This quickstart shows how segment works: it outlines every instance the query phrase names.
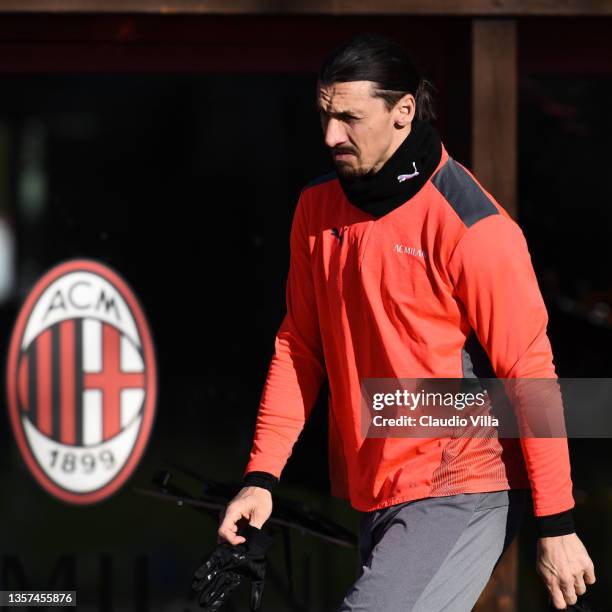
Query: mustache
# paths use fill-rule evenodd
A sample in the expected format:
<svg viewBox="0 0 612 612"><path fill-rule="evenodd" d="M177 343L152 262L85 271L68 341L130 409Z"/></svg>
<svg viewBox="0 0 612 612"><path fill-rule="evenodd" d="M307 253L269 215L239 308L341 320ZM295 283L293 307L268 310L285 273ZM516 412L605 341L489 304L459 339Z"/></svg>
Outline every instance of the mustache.
<svg viewBox="0 0 612 612"><path fill-rule="evenodd" d="M357 152L355 149L344 147L340 147L332 149L332 155L343 154L348 153L353 154L357 154Z"/></svg>

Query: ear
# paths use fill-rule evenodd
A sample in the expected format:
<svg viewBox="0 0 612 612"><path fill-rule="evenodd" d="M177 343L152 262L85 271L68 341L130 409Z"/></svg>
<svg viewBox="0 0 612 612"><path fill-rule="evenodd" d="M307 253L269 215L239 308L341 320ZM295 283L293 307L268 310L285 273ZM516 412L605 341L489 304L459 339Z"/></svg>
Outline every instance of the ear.
<svg viewBox="0 0 612 612"><path fill-rule="evenodd" d="M413 122L416 110L416 102L415 98L412 94L408 93L401 98L396 104L393 110L394 118L394 125L399 129L403 128Z"/></svg>

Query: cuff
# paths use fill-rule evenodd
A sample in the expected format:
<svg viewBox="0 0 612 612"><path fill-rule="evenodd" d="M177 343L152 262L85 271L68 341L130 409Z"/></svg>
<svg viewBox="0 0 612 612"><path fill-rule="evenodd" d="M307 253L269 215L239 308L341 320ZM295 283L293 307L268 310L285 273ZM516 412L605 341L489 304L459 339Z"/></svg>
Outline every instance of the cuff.
<svg viewBox="0 0 612 612"><path fill-rule="evenodd" d="M260 487L272 492L279 481L279 479L270 473L259 471L253 471L247 473L244 477L243 482L243 486L255 486Z"/></svg>
<svg viewBox="0 0 612 612"><path fill-rule="evenodd" d="M573 513L571 509L559 513L547 516L536 517L536 528L538 533L538 537L553 537L571 534L575 532L575 527Z"/></svg>

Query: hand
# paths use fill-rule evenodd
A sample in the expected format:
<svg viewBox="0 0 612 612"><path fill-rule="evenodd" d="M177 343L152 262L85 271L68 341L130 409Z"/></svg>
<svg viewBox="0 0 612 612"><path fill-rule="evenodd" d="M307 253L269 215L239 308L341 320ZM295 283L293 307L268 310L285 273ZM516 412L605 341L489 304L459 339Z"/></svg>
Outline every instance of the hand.
<svg viewBox="0 0 612 612"><path fill-rule="evenodd" d="M218 532L218 543L226 541L233 545L244 543L246 538L237 534L238 530L238 522L245 518L249 524L260 529L270 516L272 512L272 494L266 489L254 486L249 486L243 488L229 504L221 518L221 522Z"/></svg>
<svg viewBox="0 0 612 612"><path fill-rule="evenodd" d="M556 609L566 609L567 605L574 605L577 601L577 596L585 593L587 584L592 585L595 581L594 565L583 544L576 534L553 537L546 537L538 539L536 570L543 580L552 598L552 602Z"/></svg>

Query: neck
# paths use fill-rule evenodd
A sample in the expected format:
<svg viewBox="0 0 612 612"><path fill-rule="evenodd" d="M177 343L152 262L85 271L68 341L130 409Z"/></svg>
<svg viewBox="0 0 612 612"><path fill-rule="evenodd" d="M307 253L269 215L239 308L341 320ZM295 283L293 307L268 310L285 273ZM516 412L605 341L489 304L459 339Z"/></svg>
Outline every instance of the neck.
<svg viewBox="0 0 612 612"><path fill-rule="evenodd" d="M384 156L372 169L371 173L377 173L394 154L400 146L411 133L412 123L410 123L405 127L394 132L391 144Z"/></svg>
<svg viewBox="0 0 612 612"><path fill-rule="evenodd" d="M356 207L377 217L384 215L413 198L422 188L436 169L441 157L441 142L437 130L428 123L421 121L414 121L405 129L399 130L388 153L378 166L376 171L372 170L365 175L351 179L337 175L348 201Z"/></svg>

